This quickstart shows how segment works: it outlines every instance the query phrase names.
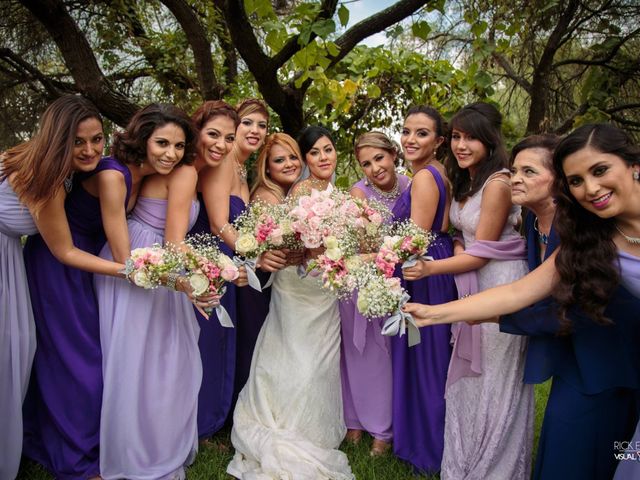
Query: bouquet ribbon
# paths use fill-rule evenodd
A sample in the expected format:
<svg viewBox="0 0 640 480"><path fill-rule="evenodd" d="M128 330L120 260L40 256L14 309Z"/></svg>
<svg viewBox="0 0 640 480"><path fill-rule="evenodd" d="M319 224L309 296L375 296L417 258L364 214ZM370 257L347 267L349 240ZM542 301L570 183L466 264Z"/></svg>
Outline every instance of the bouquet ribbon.
<svg viewBox="0 0 640 480"><path fill-rule="evenodd" d="M431 256L423 255L417 255L417 254L410 257L402 264L401 268L403 269L412 267L416 265L418 261L419 260L432 261L435 259Z"/></svg>
<svg viewBox="0 0 640 480"><path fill-rule="evenodd" d="M208 321L212 312L215 311L221 326L227 328L234 328L234 326L230 316L227 311L223 305L219 304L215 309L207 308L203 309L198 306L196 306L197 309Z"/></svg>
<svg viewBox="0 0 640 480"><path fill-rule="evenodd" d="M233 260L235 265L239 267L245 266L247 272L248 282L249 286L260 292L262 291L262 287L260 281L257 276L255 272L257 261L257 259L245 259L241 257L234 256Z"/></svg>
<svg viewBox="0 0 640 480"><path fill-rule="evenodd" d="M402 336L407 332L408 338L408 346L410 347L419 344L421 341L419 329L413 317L409 314L403 311L402 307L408 302L410 298L409 294L405 292L402 297L399 303L398 310L392 315L386 319L381 331L382 335L391 336L397 335Z"/></svg>

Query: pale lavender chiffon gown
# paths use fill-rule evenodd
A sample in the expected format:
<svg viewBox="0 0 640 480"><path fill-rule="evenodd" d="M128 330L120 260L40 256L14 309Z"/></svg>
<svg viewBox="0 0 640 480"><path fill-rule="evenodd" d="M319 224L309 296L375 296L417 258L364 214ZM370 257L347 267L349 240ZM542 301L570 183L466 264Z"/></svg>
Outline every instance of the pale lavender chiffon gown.
<svg viewBox="0 0 640 480"><path fill-rule="evenodd" d="M381 335L382 319L368 320L359 313L356 306L352 300L344 300L339 302L341 321L341 374L344 417L347 428L366 431L376 438L385 441L390 441L392 437L392 377L390 337ZM367 197L383 204L391 211L399 197L389 198L384 197L361 179L353 186L364 192ZM398 175L398 193L405 192L411 180L405 175Z"/></svg>
<svg viewBox="0 0 640 480"><path fill-rule="evenodd" d="M106 480L125 478L133 480L168 479L185 479L184 467L192 462L197 450L197 400L202 377L202 369L198 345L199 328L187 295L161 287L150 291L135 287L123 279L95 275L95 282L100 311L100 322L103 359L104 388L100 439L101 443L100 460L101 477ZM163 243L167 204L166 200L140 197L128 223L132 249ZM188 222L191 229L197 218L199 203L193 201ZM111 253L107 244L100 254L104 258L111 259Z"/></svg>
<svg viewBox="0 0 640 480"><path fill-rule="evenodd" d="M34 322L20 240L21 235L30 235L38 233L28 209L20 203L7 180L0 183L0 433L0 480L13 479L17 474L20 462L23 435L22 404L27 388L36 343Z"/></svg>
<svg viewBox="0 0 640 480"><path fill-rule="evenodd" d="M526 337L501 333L497 323L486 323L472 327L481 330L482 344L482 375L475 377L462 377L447 387L446 394L445 442L441 476L443 480L501 479L524 480L530 477L533 436L533 422L534 410L533 387L523 383L523 377L527 343ZM513 282L528 273L527 263L523 260L490 260L485 266L477 270L478 288L482 291L499 285ZM464 235L465 248L469 248L475 241L475 234L480 219L482 195L488 180L482 188L467 200L464 206L454 200L450 212L451 223ZM515 228L520 216L520 208L513 205L499 241L507 241L520 237Z"/></svg>

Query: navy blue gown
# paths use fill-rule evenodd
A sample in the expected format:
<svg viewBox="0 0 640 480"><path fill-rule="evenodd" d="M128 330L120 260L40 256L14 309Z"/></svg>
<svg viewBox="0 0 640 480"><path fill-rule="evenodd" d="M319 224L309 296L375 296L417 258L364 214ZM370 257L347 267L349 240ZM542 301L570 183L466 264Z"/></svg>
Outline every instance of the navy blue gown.
<svg viewBox="0 0 640 480"><path fill-rule="evenodd" d="M640 299L623 286L619 286L605 312L605 316L613 320L613 324L605 326L594 323L577 309L569 313L575 329L571 335L557 336L560 326L554 311L555 305L550 297L531 307L501 318L500 330L507 333L530 336L524 379L525 383L541 383L553 376L553 381L543 422L533 477L540 480L557 479L596 480L613 478L616 466L614 442L631 439L639 414L638 389L640 382ZM541 263L536 233L533 227L534 216L530 213L526 220L530 269L535 268ZM558 245L558 238L553 228L544 257L549 256Z"/></svg>

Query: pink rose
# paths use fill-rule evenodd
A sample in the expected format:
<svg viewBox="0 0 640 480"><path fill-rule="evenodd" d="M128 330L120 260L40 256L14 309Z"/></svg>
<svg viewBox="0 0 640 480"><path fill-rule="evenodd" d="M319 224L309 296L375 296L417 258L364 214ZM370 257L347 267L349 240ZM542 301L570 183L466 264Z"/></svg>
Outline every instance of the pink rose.
<svg viewBox="0 0 640 480"><path fill-rule="evenodd" d="M234 265L227 265L222 268L221 272L221 276L225 281L230 282L237 279L239 275L239 271L237 267Z"/></svg>

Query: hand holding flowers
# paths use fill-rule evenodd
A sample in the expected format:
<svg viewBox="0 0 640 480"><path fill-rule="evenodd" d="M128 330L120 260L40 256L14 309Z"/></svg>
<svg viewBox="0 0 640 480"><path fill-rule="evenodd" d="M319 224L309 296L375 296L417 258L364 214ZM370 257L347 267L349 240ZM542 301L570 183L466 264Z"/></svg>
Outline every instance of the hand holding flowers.
<svg viewBox="0 0 640 480"><path fill-rule="evenodd" d="M165 285L170 274L178 274L182 268L182 261L180 255L176 253L173 249L166 249L157 244L150 247L137 248L131 251L130 257L125 261L125 268L122 272L133 284L146 289L150 289Z"/></svg>

